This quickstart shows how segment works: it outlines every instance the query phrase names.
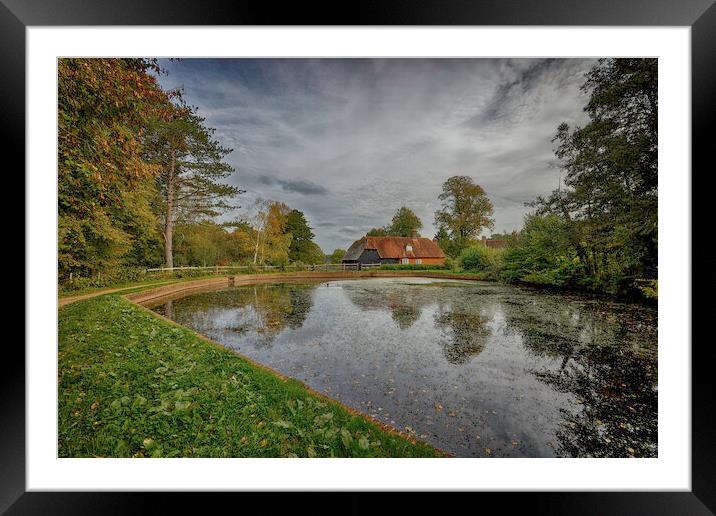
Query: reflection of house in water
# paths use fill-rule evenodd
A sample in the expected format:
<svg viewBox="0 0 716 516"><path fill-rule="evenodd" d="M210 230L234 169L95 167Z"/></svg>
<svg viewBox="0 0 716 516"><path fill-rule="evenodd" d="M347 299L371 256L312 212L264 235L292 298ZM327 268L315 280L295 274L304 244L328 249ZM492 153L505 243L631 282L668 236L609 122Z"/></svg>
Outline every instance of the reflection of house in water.
<svg viewBox="0 0 716 516"><path fill-rule="evenodd" d="M487 324L488 320L473 308L460 305L456 298L454 302L451 295L452 289L433 284L424 286L408 285L397 285L387 289L383 286L373 288L369 286L345 285L344 291L349 300L358 307L364 310L374 310L389 311L394 322L402 330L407 330L420 319L424 308L430 305L438 305L434 320L435 326L443 331L444 338L440 342L445 357L450 363L457 364L465 363L482 351L490 334L490 330ZM436 288L441 292L437 296Z"/></svg>
<svg viewBox="0 0 716 516"><path fill-rule="evenodd" d="M384 286L377 287L348 285L343 288L346 296L354 305L363 310L389 311L393 320L401 330L407 330L420 319L424 307L435 302L434 296L422 289L413 287L407 288L401 285L387 291Z"/></svg>

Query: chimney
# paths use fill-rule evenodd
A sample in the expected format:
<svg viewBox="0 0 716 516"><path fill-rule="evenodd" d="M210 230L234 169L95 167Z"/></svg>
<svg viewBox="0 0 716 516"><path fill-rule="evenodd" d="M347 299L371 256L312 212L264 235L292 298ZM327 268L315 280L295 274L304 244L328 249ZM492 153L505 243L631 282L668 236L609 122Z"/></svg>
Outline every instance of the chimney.
<svg viewBox="0 0 716 516"><path fill-rule="evenodd" d="M411 238L415 239L418 238L418 233L416 229L412 229L411 232Z"/></svg>

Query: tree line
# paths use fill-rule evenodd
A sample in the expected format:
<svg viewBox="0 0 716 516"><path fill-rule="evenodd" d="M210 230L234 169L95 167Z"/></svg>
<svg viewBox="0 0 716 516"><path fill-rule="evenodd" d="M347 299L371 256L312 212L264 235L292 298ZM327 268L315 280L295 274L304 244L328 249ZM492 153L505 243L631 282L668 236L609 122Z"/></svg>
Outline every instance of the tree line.
<svg viewBox="0 0 716 516"><path fill-rule="evenodd" d="M250 208L253 215L222 224L216 222L216 216L236 208L235 197L245 191L224 181L235 171L224 159L233 151L220 145L196 108L186 103L180 90L164 91L156 79L163 71L154 59L60 59L58 63L58 271L61 282L73 277L92 277L119 278L140 267L187 265L213 265L226 262L262 265L292 262L321 263L325 258L303 213L279 202L259 200Z"/></svg>
<svg viewBox="0 0 716 516"><path fill-rule="evenodd" d="M643 59L601 59L586 75L582 90L590 96L584 109L590 119L584 126L571 128L566 122L560 125L553 140L564 180L562 185L548 196L538 198L530 204L535 210L527 217L517 240L506 252L504 278L552 285L584 288L600 292L621 293L636 289L654 296L658 271L658 95L658 62L654 58Z"/></svg>

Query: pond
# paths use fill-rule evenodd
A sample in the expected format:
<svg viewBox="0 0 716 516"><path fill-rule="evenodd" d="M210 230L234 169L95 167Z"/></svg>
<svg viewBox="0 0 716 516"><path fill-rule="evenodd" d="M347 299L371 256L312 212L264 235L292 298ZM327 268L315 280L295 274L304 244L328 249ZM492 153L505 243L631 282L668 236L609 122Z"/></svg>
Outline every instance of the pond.
<svg viewBox="0 0 716 516"><path fill-rule="evenodd" d="M657 322L656 309L533 290L496 283L418 278L380 278L333 281L307 281L234 287L190 295L153 307L157 312L348 405L459 457L649 457L657 455Z"/></svg>

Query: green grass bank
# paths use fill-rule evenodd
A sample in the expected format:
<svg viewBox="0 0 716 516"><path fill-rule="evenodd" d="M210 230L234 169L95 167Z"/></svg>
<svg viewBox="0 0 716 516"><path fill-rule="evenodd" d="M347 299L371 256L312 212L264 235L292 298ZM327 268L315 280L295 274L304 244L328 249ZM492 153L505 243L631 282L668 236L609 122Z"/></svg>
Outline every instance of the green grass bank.
<svg viewBox="0 0 716 516"><path fill-rule="evenodd" d="M60 457L437 457L443 453L425 444L412 441L389 431L337 403L311 391L298 381L283 378L229 350L205 340L192 331L158 317L114 293L76 302L59 309L58 401L59 430L58 447Z"/></svg>

